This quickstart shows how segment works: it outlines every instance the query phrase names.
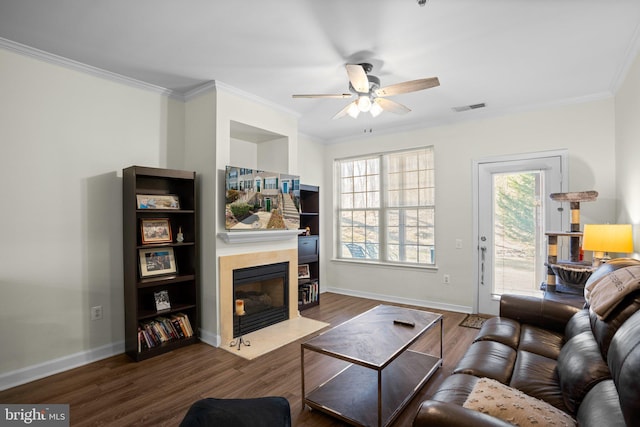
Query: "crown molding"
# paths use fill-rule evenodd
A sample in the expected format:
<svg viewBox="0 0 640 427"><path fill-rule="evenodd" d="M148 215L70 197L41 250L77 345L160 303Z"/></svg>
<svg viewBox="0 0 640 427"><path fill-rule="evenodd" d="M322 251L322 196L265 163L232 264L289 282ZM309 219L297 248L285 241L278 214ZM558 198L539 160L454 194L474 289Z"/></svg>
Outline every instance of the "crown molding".
<svg viewBox="0 0 640 427"><path fill-rule="evenodd" d="M640 51L640 25L637 25L632 38L625 53L625 59L620 66L610 85L610 91L614 94L616 94L626 79L627 76Z"/></svg>
<svg viewBox="0 0 640 427"><path fill-rule="evenodd" d="M200 85L182 94L181 98L185 103L199 96L212 91L223 91L232 94L274 110L293 116L296 118L300 118L301 114L277 104L255 95L219 81L215 80L211 80Z"/></svg>
<svg viewBox="0 0 640 427"><path fill-rule="evenodd" d="M101 78L123 84L140 89L151 91L166 96L176 97L172 91L166 88L144 82L96 67L38 49L6 39L0 37L0 47L10 51L47 62L56 65L62 66L74 70L82 72Z"/></svg>

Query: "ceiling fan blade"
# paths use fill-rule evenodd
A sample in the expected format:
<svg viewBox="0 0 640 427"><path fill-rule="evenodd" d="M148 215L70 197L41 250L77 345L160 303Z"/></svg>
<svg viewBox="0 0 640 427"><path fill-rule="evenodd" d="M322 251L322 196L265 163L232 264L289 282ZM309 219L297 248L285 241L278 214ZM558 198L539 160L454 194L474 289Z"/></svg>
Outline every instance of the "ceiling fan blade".
<svg viewBox="0 0 640 427"><path fill-rule="evenodd" d="M409 108L401 104L391 100L383 98L375 98L373 101L385 111L392 112L398 114L405 114L411 111Z"/></svg>
<svg viewBox="0 0 640 427"><path fill-rule="evenodd" d="M348 93L343 93L341 94L296 94L292 95L292 98L297 98L295 99L302 98L332 98L341 99L348 98L352 97L352 94Z"/></svg>
<svg viewBox="0 0 640 427"><path fill-rule="evenodd" d="M389 96L406 93L418 91L438 86L440 85L439 80L436 76L431 78L427 78L408 81L384 87L380 88L375 91L376 95L381 96Z"/></svg>
<svg viewBox="0 0 640 427"><path fill-rule="evenodd" d="M362 93L369 93L369 81L366 73L362 65L354 64L346 64L346 68L350 82L352 86L357 92Z"/></svg>
<svg viewBox="0 0 640 427"><path fill-rule="evenodd" d="M334 119L339 119L346 116L346 115L350 115L355 118L357 117L360 111L357 106L357 101L353 101L347 105L335 115L331 118Z"/></svg>

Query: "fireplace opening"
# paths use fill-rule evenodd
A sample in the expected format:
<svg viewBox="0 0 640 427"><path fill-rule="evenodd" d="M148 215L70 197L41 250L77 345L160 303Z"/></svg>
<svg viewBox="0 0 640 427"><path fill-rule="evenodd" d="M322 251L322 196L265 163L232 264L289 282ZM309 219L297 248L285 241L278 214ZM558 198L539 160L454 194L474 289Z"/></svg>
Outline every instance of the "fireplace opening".
<svg viewBox="0 0 640 427"><path fill-rule="evenodd" d="M233 305L233 338L237 337L289 319L288 295L289 271L289 262L279 263L233 270L233 301L229 302ZM245 315L240 316L236 314L236 300L243 300Z"/></svg>

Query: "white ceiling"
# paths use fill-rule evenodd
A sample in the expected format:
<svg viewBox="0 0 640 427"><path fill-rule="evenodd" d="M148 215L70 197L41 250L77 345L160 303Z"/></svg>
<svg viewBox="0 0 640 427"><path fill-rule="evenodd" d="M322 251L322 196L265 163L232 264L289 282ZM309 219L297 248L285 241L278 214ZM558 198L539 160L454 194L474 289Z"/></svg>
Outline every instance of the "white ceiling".
<svg viewBox="0 0 640 427"><path fill-rule="evenodd" d="M73 60L182 93L212 80L258 97L299 115L299 132L329 143L363 135L364 130L381 133L612 96L638 51L640 0L429 0L425 7L419 7L416 0L139 0L0 0L0 37ZM344 63L371 62L383 86L408 80L438 76L442 86L391 98L414 110L402 116L387 112L374 119L364 113L357 119L330 120L350 100L332 99L291 99L293 93L334 93L349 92ZM486 102L486 109L455 113L452 107Z"/></svg>

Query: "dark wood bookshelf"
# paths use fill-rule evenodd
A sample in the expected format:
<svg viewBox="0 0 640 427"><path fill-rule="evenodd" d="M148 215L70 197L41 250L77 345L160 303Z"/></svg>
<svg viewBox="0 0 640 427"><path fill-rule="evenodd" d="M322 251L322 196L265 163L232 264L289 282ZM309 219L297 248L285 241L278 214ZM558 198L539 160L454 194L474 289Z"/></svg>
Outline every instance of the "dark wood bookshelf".
<svg viewBox="0 0 640 427"><path fill-rule="evenodd" d="M310 230L310 235L298 236L298 265L309 264L310 278L299 279L298 285L299 295L298 307L301 311L319 304L320 299L319 290L320 282L319 267L320 263L319 236L320 210L319 187L315 186L300 184L300 229L305 230L308 226Z"/></svg>
<svg viewBox="0 0 640 427"><path fill-rule="evenodd" d="M123 249L125 308L125 351L133 360L140 361L197 342L197 328L199 321L198 271L199 271L197 231L196 180L195 172L136 166L132 166L123 170ZM194 335L189 337L171 339L150 348L139 348L139 329L143 323L159 318L178 314L183 314L187 316ZM176 272L169 275L142 277L139 258L139 250L171 248L174 252ZM167 217L171 226L172 242L142 244L141 220ZM177 195L180 205L178 209L139 209L136 195ZM156 310L154 293L167 290L171 309ZM175 241L180 227L185 240L181 242Z"/></svg>

